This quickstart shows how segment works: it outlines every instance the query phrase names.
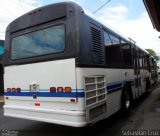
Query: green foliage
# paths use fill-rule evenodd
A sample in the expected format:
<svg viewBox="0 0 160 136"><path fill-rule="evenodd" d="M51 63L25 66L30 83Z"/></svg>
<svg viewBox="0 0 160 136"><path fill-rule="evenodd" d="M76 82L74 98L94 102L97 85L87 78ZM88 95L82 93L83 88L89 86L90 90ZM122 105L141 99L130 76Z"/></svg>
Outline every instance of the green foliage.
<svg viewBox="0 0 160 136"><path fill-rule="evenodd" d="M159 59L159 55L158 57L153 49L146 49L144 50L148 51L149 55L154 57L158 62Z"/></svg>
<svg viewBox="0 0 160 136"><path fill-rule="evenodd" d="M156 56L153 57L158 61L159 60L159 56L156 55Z"/></svg>
<svg viewBox="0 0 160 136"><path fill-rule="evenodd" d="M145 48L146 52L147 50L150 56L155 56L156 54L154 50L152 49L146 49Z"/></svg>

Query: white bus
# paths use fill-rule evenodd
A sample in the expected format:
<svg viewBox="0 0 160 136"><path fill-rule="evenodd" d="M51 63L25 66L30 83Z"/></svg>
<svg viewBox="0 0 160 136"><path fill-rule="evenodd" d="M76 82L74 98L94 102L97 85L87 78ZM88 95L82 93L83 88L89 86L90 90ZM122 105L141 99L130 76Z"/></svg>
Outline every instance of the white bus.
<svg viewBox="0 0 160 136"><path fill-rule="evenodd" d="M151 85L155 85L153 84L157 83L158 79L158 68L156 59L152 56L150 57L150 61L151 75Z"/></svg>
<svg viewBox="0 0 160 136"><path fill-rule="evenodd" d="M16 19L8 26L6 31L4 64L5 66L4 82L5 96L4 115L12 117L27 119L76 127L80 127L95 123L100 120L104 119L121 109L125 114L130 109L133 101L135 99L147 91L150 86L150 76L149 57L148 53L137 46L131 41L114 32L108 27L86 14L83 8L72 2L63 2L42 7L34 10Z"/></svg>

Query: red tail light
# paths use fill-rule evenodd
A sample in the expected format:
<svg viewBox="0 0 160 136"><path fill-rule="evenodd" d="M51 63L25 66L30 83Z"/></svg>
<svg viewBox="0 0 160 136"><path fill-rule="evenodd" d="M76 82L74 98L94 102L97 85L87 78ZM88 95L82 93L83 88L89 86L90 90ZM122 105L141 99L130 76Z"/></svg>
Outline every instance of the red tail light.
<svg viewBox="0 0 160 136"><path fill-rule="evenodd" d="M56 92L56 88L54 87L50 87L50 92Z"/></svg>
<svg viewBox="0 0 160 136"><path fill-rule="evenodd" d="M70 99L70 102L76 102L76 99Z"/></svg>
<svg viewBox="0 0 160 136"><path fill-rule="evenodd" d="M16 88L12 88L12 92L16 92Z"/></svg>
<svg viewBox="0 0 160 136"><path fill-rule="evenodd" d="M40 106L40 103L35 103L35 106Z"/></svg>
<svg viewBox="0 0 160 136"><path fill-rule="evenodd" d="M11 92L13 90L11 88L7 88L7 92Z"/></svg>
<svg viewBox="0 0 160 136"><path fill-rule="evenodd" d="M17 88L17 92L21 92L21 88Z"/></svg>
<svg viewBox="0 0 160 136"><path fill-rule="evenodd" d="M57 90L57 92L63 92L63 87L58 87Z"/></svg>

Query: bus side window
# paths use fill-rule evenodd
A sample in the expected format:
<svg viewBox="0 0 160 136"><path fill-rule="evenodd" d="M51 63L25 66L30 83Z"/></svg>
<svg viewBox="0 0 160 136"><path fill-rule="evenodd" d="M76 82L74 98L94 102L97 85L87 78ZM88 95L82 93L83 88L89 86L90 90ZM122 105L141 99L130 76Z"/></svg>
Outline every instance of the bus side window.
<svg viewBox="0 0 160 136"><path fill-rule="evenodd" d="M142 51L139 51L139 66L142 70L143 66L143 55Z"/></svg>
<svg viewBox="0 0 160 136"><path fill-rule="evenodd" d="M120 38L117 37L105 31L104 32L104 39L105 49L106 59L106 63L107 67L118 68L116 67L121 67L121 51Z"/></svg>
<svg viewBox="0 0 160 136"><path fill-rule="evenodd" d="M131 46L129 43L124 40L121 40L121 43L122 55L123 67L127 67L127 68L132 66L132 59Z"/></svg>
<svg viewBox="0 0 160 136"><path fill-rule="evenodd" d="M145 58L145 69L150 71L151 70L150 67L151 64L150 63L149 57L146 53Z"/></svg>
<svg viewBox="0 0 160 136"><path fill-rule="evenodd" d="M142 60L143 64L142 62L143 66L143 69L145 69L145 54L143 52L143 62Z"/></svg>

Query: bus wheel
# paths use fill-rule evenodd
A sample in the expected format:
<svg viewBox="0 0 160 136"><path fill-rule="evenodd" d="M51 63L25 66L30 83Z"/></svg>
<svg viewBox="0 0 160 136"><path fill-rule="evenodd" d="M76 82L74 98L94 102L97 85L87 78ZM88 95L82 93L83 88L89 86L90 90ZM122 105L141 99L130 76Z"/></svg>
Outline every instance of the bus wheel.
<svg viewBox="0 0 160 136"><path fill-rule="evenodd" d="M122 100L121 105L122 103L121 107L122 105L122 115L125 116L129 115L129 111L130 111L132 103L132 99L131 94L129 88L130 87L125 87L124 92L122 94Z"/></svg>

